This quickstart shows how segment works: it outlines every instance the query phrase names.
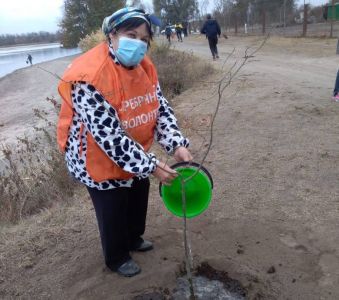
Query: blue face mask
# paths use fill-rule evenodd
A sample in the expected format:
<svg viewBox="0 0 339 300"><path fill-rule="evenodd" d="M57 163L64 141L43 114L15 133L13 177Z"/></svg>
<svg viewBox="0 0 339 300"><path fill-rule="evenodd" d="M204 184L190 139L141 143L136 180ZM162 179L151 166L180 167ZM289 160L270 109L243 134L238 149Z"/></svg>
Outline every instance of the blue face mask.
<svg viewBox="0 0 339 300"><path fill-rule="evenodd" d="M122 64L127 67L130 67L138 65L141 62L145 55L147 51L147 43L137 39L134 39L123 36L119 38L119 43L118 48L115 52L116 55L121 64Z"/></svg>

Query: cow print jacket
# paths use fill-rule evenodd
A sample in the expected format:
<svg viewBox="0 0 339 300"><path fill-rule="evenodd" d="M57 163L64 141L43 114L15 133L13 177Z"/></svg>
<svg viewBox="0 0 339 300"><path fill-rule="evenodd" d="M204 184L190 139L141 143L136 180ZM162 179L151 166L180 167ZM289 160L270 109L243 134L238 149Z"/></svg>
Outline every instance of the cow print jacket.
<svg viewBox="0 0 339 300"><path fill-rule="evenodd" d="M124 170L134 174L139 178L146 178L154 171L158 162L153 153L145 153L141 150L139 145L127 136L121 126L118 115L116 111L93 86L84 82L78 82L72 86L72 97L74 114L66 146L66 163L71 175L84 184L89 187L103 190L121 187L130 187L132 183L133 179L127 180L108 180L100 182L95 182L86 170L86 154L87 142L86 137L88 131L97 142L100 147L108 156L111 159ZM188 139L183 137L177 125L177 121L170 106L161 91L159 83L157 85L157 96L160 106L159 105L155 134L156 139L168 154L172 154L177 147L181 146L188 147L189 143ZM110 47L110 54L115 63L119 64L112 49ZM82 130L80 130L82 124L84 125ZM80 153L80 143L82 151ZM105 108L109 107L109 111Z"/></svg>

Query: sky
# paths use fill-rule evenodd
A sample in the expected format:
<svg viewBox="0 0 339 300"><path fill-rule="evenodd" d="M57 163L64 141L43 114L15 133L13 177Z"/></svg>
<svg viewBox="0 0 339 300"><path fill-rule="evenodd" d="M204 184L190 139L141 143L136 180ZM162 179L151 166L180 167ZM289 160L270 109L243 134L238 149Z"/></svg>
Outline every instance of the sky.
<svg viewBox="0 0 339 300"><path fill-rule="evenodd" d="M57 25L60 21L62 17L62 12L63 0L0 0L0 34L15 34L44 31L55 32L59 29ZM306 3L310 3L312 5L320 5L328 2L328 0L306 0ZM210 4L207 10L212 10L214 1L209 1ZM303 0L297 0L297 4L299 5L303 4ZM150 5L153 0L143 0Z"/></svg>

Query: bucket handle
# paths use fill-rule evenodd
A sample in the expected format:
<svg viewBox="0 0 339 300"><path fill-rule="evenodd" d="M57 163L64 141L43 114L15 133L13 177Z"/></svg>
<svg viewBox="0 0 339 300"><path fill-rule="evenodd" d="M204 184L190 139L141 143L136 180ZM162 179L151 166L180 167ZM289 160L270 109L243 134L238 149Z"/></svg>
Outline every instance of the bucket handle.
<svg viewBox="0 0 339 300"><path fill-rule="evenodd" d="M199 168L200 164L199 164L195 162L179 162L174 164L169 168L174 169L180 167L194 166L195 167ZM212 190L214 185L212 177L208 170L203 166L201 165L200 169L207 175L211 183ZM159 193L162 198L161 190L162 184L160 181L159 186Z"/></svg>

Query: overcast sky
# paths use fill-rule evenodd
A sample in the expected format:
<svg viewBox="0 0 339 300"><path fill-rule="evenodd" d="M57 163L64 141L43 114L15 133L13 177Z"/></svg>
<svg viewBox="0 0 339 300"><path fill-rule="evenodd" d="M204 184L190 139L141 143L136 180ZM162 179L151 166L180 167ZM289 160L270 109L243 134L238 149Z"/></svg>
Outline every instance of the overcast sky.
<svg viewBox="0 0 339 300"><path fill-rule="evenodd" d="M61 18L62 12L63 0L0 0L0 34L8 33L11 34L43 31L54 32L58 30L58 26L57 25ZM310 3L312 5L320 5L328 2L328 0L306 0L306 3ZM212 9L213 5L213 1L209 1L210 3L209 9ZM303 4L303 0L297 0L298 5ZM153 0L144 0L146 3L151 4Z"/></svg>

